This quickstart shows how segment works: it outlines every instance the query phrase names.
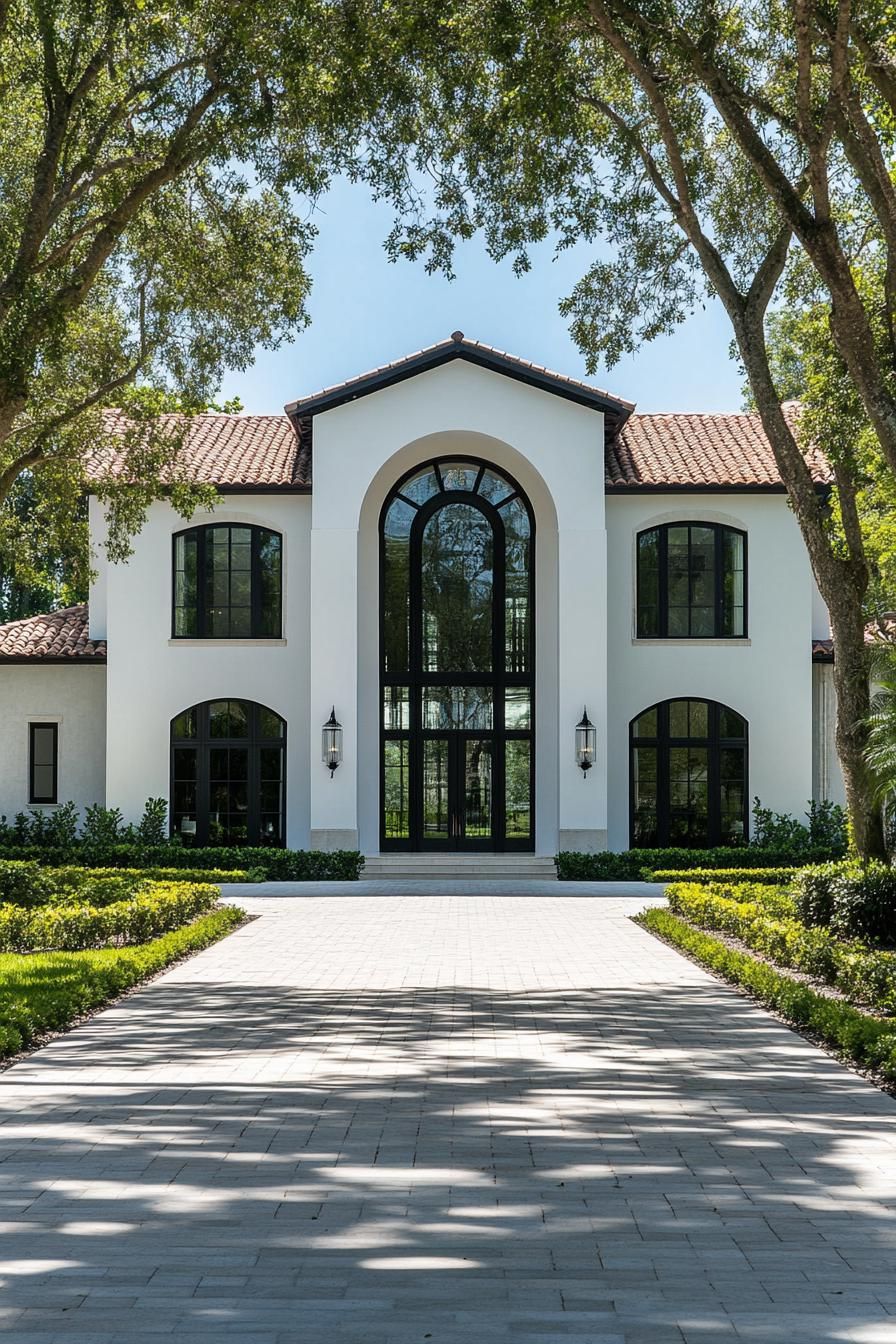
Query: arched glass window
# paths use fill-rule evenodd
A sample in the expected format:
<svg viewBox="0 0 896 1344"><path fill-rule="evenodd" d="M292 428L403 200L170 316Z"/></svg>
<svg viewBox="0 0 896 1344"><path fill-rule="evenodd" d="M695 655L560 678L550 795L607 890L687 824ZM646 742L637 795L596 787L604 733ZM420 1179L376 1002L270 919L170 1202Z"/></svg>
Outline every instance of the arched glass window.
<svg viewBox="0 0 896 1344"><path fill-rule="evenodd" d="M529 849L533 848L534 524L529 504L514 482L484 462L447 458L412 470L387 499L381 519L381 659L383 704L381 844L387 849Z"/></svg>
<svg viewBox="0 0 896 1344"><path fill-rule="evenodd" d="M279 638L281 634L281 595L282 539L279 533L256 526L222 523L188 529L174 535L173 582L173 634L175 638Z"/></svg>
<svg viewBox="0 0 896 1344"><path fill-rule="evenodd" d="M189 845L262 845L281 846L285 844L285 722L269 708L245 700L227 699L198 704L176 716L171 723L171 831Z"/></svg>
<svg viewBox="0 0 896 1344"><path fill-rule="evenodd" d="M747 837L748 759L748 729L746 720L732 710L716 702L694 699L679 699L662 702L641 713L630 725L631 847L706 847L744 844Z"/></svg>
<svg viewBox="0 0 896 1344"><path fill-rule="evenodd" d="M637 540L637 637L642 638L741 638L746 636L746 533L714 523L686 522L662 525L639 533Z"/></svg>

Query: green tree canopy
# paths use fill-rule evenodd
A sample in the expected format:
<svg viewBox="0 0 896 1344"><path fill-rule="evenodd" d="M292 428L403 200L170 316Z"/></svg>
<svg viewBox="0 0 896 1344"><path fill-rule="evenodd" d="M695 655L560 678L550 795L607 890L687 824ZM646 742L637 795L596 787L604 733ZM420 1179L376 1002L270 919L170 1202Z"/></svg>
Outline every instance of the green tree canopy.
<svg viewBox="0 0 896 1344"><path fill-rule="evenodd" d="M32 514L64 527L84 491L84 460L98 441L102 406L124 403L133 413L134 428L121 445L119 471L96 485L111 509L111 548L119 556L163 478L173 484L175 504L188 512L209 493L193 489L180 461L178 421L159 422L156 412L174 405L188 413L214 397L224 368L245 368L258 344L273 348L307 323L307 255L313 240L312 206L334 173L400 175L401 148L415 121L409 114L412 80L425 35L412 18L377 0L312 0L286 7L268 0L29 0L0 0L0 509L18 492L0 527L8 542L27 494ZM26 536L18 551L28 572Z"/></svg>
<svg viewBox="0 0 896 1344"><path fill-rule="evenodd" d="M825 437L835 478L836 511L817 489L805 458L813 417L798 421L784 412L767 348L766 315L788 286L824 296L831 344L891 478L896 472L896 189L892 171L896 122L896 26L891 2L784 0L564 0L548 6L537 0L457 0L447 22L458 54L443 60L421 90L422 126L417 163L438 185L424 200L413 183L405 193L405 215L391 237L392 254L423 258L430 267L450 268L454 241L482 229L490 252L527 269L529 244L554 234L560 246L601 241L598 255L562 307L592 369L677 326L696 306L717 295L730 318L736 347L833 621L839 745L855 838L863 853L883 850L879 812L871 799L864 759L868 690L863 624L869 571L857 504L863 469L853 432Z"/></svg>

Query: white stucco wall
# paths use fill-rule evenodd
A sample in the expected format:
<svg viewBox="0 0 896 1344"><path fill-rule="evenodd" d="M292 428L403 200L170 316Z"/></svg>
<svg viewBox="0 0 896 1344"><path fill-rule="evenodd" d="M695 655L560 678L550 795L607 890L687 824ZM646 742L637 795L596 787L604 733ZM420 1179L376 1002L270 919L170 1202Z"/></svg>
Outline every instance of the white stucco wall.
<svg viewBox="0 0 896 1344"><path fill-rule="evenodd" d="M107 796L110 805L120 806L127 820L139 819L147 796L169 796L170 720L193 703L224 697L249 698L276 711L287 723L287 842L292 847L308 846L309 664L309 595L308 574L311 502L306 495L227 494L212 514L197 513L188 524L165 502L153 503L128 563L107 566L108 702ZM184 527L212 521L259 524L283 534L283 640L175 640L171 639L172 535Z"/></svg>
<svg viewBox="0 0 896 1344"><path fill-rule="evenodd" d="M598 767L585 785L574 761L574 728L585 704L603 740L606 734L606 593L602 414L498 374L456 361L315 417L313 520L311 543L311 721L325 718L334 702L345 731L345 761L333 780L319 766L316 743L311 743L311 841L322 846L356 844L370 854L378 849L379 748L378 585L377 540L380 508L391 487L407 469L440 454L472 454L512 474L529 496L536 519L536 851L547 855L559 846L597 848L606 842L606 773Z"/></svg>
<svg viewBox="0 0 896 1344"><path fill-rule="evenodd" d="M62 665L0 664L0 814L10 819L18 812L27 810L52 811L52 805L33 805L28 802L29 722L58 722L58 802L74 801L82 810L90 804L105 802L105 667L96 664Z"/></svg>
<svg viewBox="0 0 896 1344"><path fill-rule="evenodd" d="M607 744L610 762L609 844L612 849L625 849L629 842L629 722L644 709L661 700L677 697L707 698L723 702L747 719L749 726L749 798L758 795L764 806L802 816L812 793L812 677L811 646L814 582L799 530L783 495L692 494L607 497L609 591L613 594L608 625L610 733ZM638 532L652 525L676 520L729 523L748 532L748 638L744 641L640 641L635 638L635 539Z"/></svg>
<svg viewBox="0 0 896 1344"><path fill-rule="evenodd" d="M833 677L834 669L831 663L813 664L812 675L813 699L813 797L817 800L829 800L844 806L846 801L844 780L836 748L836 696Z"/></svg>

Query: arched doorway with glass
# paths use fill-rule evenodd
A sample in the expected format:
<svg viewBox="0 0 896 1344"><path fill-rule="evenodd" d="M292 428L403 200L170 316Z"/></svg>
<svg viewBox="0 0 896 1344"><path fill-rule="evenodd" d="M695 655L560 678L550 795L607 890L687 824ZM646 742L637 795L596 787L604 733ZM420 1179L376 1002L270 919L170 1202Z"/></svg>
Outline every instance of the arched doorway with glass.
<svg viewBox="0 0 896 1344"><path fill-rule="evenodd" d="M186 845L279 846L285 845L285 766L286 722L272 710L249 700L230 698L199 703L177 715L171 722L170 828Z"/></svg>
<svg viewBox="0 0 896 1344"><path fill-rule="evenodd" d="M381 769L381 846L388 850L532 850L534 846L534 521L528 500L511 477L479 459L445 457L413 469L394 488L383 506L380 529Z"/></svg>

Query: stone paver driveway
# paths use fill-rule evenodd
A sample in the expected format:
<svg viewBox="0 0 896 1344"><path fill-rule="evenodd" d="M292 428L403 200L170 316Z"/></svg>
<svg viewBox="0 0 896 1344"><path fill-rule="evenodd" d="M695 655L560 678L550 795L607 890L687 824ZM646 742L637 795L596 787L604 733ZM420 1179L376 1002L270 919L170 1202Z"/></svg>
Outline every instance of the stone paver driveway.
<svg viewBox="0 0 896 1344"><path fill-rule="evenodd" d="M642 901L563 895L258 899L248 903L261 918L2 1076L3 1286L0 1333L12 1341L116 1344L232 1340L245 1344L631 1344L733 1341L896 1341L896 1104L627 921Z"/></svg>

